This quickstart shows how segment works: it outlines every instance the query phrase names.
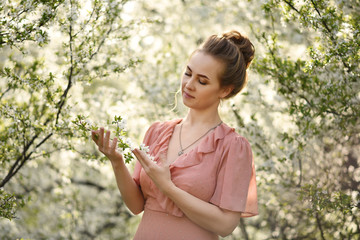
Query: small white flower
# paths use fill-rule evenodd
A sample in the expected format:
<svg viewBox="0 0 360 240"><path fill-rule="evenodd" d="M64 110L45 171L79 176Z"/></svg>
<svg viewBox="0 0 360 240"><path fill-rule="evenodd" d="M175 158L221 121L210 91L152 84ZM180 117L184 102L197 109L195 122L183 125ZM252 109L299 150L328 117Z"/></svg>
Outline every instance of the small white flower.
<svg viewBox="0 0 360 240"><path fill-rule="evenodd" d="M120 135L118 136L118 140L124 143L126 140L124 136Z"/></svg>
<svg viewBox="0 0 360 240"><path fill-rule="evenodd" d="M123 118L122 116L121 124L122 122L125 126L127 123L127 117L125 116Z"/></svg>
<svg viewBox="0 0 360 240"><path fill-rule="evenodd" d="M150 152L149 151L149 147L144 144L140 144L139 149L140 147L140 150L144 151L146 153Z"/></svg>
<svg viewBox="0 0 360 240"><path fill-rule="evenodd" d="M126 142L126 143L129 147L132 151L134 149L133 144L130 138L127 138L125 142Z"/></svg>
<svg viewBox="0 0 360 240"><path fill-rule="evenodd" d="M74 21L78 19L78 14L75 12L74 12L71 17L71 20Z"/></svg>
<svg viewBox="0 0 360 240"><path fill-rule="evenodd" d="M52 14L52 8L49 7L45 9L45 11L48 15Z"/></svg>
<svg viewBox="0 0 360 240"><path fill-rule="evenodd" d="M117 123L117 126L122 130L126 131L127 119L123 117L121 121Z"/></svg>
<svg viewBox="0 0 360 240"><path fill-rule="evenodd" d="M45 40L45 38L40 34L36 34L35 38L38 43L43 43Z"/></svg>
<svg viewBox="0 0 360 240"><path fill-rule="evenodd" d="M126 129L126 125L120 122L119 121L118 126L121 130L125 130Z"/></svg>
<svg viewBox="0 0 360 240"><path fill-rule="evenodd" d="M129 154L131 152L129 148L126 148L123 153L125 154Z"/></svg>
<svg viewBox="0 0 360 240"><path fill-rule="evenodd" d="M111 9L115 8L117 6L117 2L116 1L112 1L110 4Z"/></svg>
<svg viewBox="0 0 360 240"><path fill-rule="evenodd" d="M130 138L127 138L126 141L127 144L130 145L132 144L132 142Z"/></svg>

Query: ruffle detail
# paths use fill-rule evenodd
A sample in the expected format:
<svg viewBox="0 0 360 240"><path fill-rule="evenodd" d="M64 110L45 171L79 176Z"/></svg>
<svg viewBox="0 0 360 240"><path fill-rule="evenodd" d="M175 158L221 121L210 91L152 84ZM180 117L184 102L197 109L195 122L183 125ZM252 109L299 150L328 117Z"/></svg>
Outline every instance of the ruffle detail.
<svg viewBox="0 0 360 240"><path fill-rule="evenodd" d="M209 133L205 138L201 140L198 146L197 146L192 150L188 153L183 154L170 165L170 169L175 168L185 168L200 164L203 159L203 154L205 154L213 152L217 149L218 141L222 139L227 135L232 132L234 132L234 129L229 127L225 124L224 123L215 128L213 132Z"/></svg>
<svg viewBox="0 0 360 240"><path fill-rule="evenodd" d="M222 139L227 135L232 132L234 132L234 128L230 128L230 127L223 123L221 125L214 129L213 133L211 133L203 139L203 140L198 146L197 152L200 153L209 153L215 151L217 146L218 141Z"/></svg>

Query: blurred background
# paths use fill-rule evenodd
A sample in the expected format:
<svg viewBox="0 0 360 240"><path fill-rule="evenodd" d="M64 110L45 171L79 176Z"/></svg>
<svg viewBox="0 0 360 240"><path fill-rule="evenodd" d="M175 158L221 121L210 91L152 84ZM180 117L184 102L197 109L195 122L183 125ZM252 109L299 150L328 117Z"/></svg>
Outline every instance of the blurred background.
<svg viewBox="0 0 360 240"><path fill-rule="evenodd" d="M123 204L110 164L96 149L86 128L99 125L114 131L113 116L126 116L128 137L136 144L140 144L145 132L152 122L184 117L186 112L178 92L181 76L190 54L208 36L234 29L249 37L256 49L256 56L248 72L248 84L241 94L230 100L222 102L221 115L224 121L249 140L253 149L257 174L259 215L248 219L242 219L233 234L223 239L360 239L360 169L359 165L360 139L360 85L359 81L360 51L360 2L356 0L178 0L172 1L156 0L3 0L0 7L0 239L131 239L141 216L133 216ZM132 170L134 161L127 165Z"/></svg>

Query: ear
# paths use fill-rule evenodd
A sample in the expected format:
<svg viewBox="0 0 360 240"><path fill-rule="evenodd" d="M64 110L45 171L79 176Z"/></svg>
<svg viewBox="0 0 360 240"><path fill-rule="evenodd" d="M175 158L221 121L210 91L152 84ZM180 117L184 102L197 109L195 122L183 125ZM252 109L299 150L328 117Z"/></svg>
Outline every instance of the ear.
<svg viewBox="0 0 360 240"><path fill-rule="evenodd" d="M226 97L233 91L234 87L235 86L226 86L224 87L223 87L219 96L220 99L222 99Z"/></svg>

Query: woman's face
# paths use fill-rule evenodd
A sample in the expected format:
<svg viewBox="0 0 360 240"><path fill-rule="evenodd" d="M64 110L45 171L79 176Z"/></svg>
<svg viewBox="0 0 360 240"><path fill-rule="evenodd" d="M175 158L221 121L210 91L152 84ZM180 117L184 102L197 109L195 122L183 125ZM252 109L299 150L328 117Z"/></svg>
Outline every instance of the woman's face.
<svg viewBox="0 0 360 240"><path fill-rule="evenodd" d="M188 107L199 110L204 110L212 107L217 108L221 98L224 98L228 93L228 91L220 87L220 81L219 77L223 71L224 65L221 61L215 58L208 54L202 52L197 50L191 57L182 78L182 95L184 104Z"/></svg>

